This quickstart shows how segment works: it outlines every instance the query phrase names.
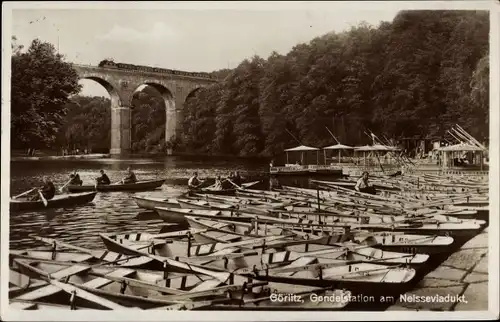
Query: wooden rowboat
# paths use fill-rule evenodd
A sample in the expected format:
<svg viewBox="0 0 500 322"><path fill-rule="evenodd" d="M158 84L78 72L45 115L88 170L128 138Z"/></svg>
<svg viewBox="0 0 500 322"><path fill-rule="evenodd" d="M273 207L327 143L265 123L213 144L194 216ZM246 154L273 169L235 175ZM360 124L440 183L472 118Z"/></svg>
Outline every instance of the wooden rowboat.
<svg viewBox="0 0 500 322"><path fill-rule="evenodd" d="M323 287L333 286L337 288L342 288L350 290L355 294L372 295L376 295L400 292L403 289L407 288L417 275L415 269L402 266L391 266L360 262L335 260L311 257L301 257L290 264L275 268L244 268L233 271L234 274L241 275L264 281Z"/></svg>
<svg viewBox="0 0 500 322"><path fill-rule="evenodd" d="M166 179L160 180L139 181L135 183L125 184L120 184L122 183L117 184L103 185L80 185L82 186L74 185L70 185L67 187L70 192L95 191L107 192L118 191L139 191L152 190L162 186Z"/></svg>
<svg viewBox="0 0 500 322"><path fill-rule="evenodd" d="M92 202L98 192L83 192L85 193L65 194L57 195L53 198L47 201L47 207L41 200L37 201L31 201L24 199L10 199L10 211L18 211L39 210L47 208L60 208L71 207L86 204Z"/></svg>
<svg viewBox="0 0 500 322"><path fill-rule="evenodd" d="M212 277L200 274L180 274L157 271L148 271L117 267L112 268L102 267L93 267L89 265L50 261L15 259L16 266L28 274L42 278L48 281L51 285L39 289L35 292L28 292L16 298L20 300L50 299L58 304L67 304L67 295L62 292L69 288L85 294L100 298L105 303L113 303L107 307L114 309L123 308L136 308L148 309L177 304L184 302L175 300L175 295L183 295L190 291L197 292L211 290L222 283ZM98 309L93 304L104 304L95 302L88 306ZM200 303L204 307L208 303ZM163 295L169 293L170 297Z"/></svg>
<svg viewBox="0 0 500 322"><path fill-rule="evenodd" d="M14 269L10 269L9 276L9 297L14 297L19 295L22 293L29 291L34 290L48 284L45 281L38 279L31 278L31 277L13 270Z"/></svg>
<svg viewBox="0 0 500 322"><path fill-rule="evenodd" d="M395 265L406 264L414 267L418 267L427 262L429 255L425 254L416 254L385 251L368 246L350 242L323 244L318 240L319 243L311 242L305 240L299 241L291 241L286 239L269 242L262 246L262 252L256 253L249 252L244 256L236 258L233 262L231 258L222 256L209 262L209 261L202 263L207 267L211 267L221 269L226 269L230 271L244 267L250 267L262 265L269 267L274 267L286 264L304 257L314 257L320 259L346 260L353 261L389 265ZM196 257L187 259L187 261L197 260Z"/></svg>
<svg viewBox="0 0 500 322"><path fill-rule="evenodd" d="M181 207L181 208L185 209L222 210L239 210L244 211L247 213L260 214L267 215L267 209L278 209L283 207L282 203L277 204L271 203L266 204L268 205L260 205L228 204L219 202L202 200L194 199L176 199Z"/></svg>
<svg viewBox="0 0 500 322"><path fill-rule="evenodd" d="M284 236L274 236L262 237L245 240L239 240L238 236L232 240L226 240L223 242L215 242L200 244L195 243L191 238L187 240L162 240L158 241L150 240L139 241L134 238L137 234L127 234L129 237L122 235L108 235L100 234L101 239L107 248L111 251L118 252L129 255L134 255L144 253L151 254L164 257L173 258L180 260L184 260L189 257L203 257L203 260L211 260L213 256L227 255L238 251L243 247L249 247L253 245L259 245L263 243L284 238Z"/></svg>
<svg viewBox="0 0 500 322"><path fill-rule="evenodd" d="M34 262L27 260L15 259L14 262L15 267L27 275L45 280L48 285L15 297L13 300L26 301L45 301L56 304L68 304L73 307L77 301L82 306L88 309L98 309L107 310L124 309L128 308L114 302L99 296L93 294L73 285L59 281L61 279L70 277L80 272L84 271L84 267L76 266L69 269L59 269L59 272L53 270L54 275L31 265L39 266L41 262Z"/></svg>
<svg viewBox="0 0 500 322"><path fill-rule="evenodd" d="M296 239L292 241L288 239L275 241L272 247L286 247L298 244L304 245L308 244L331 245L342 243L346 241L353 241L357 243L388 251L417 254L427 254L431 255L449 252L450 248L455 240L451 237L444 236L426 235L406 234L402 232L393 232L389 231L379 232L372 232L365 230L355 230L357 231L343 232L339 231L322 237L312 234L302 234L308 239L304 240ZM212 220L188 217L190 224L196 228L211 227L215 230L202 233L208 239L216 232L227 234L232 234L227 228L227 222L225 226L222 222ZM233 223L235 234L242 231L249 230L251 225L246 223ZM256 232L254 228L252 232L259 234L269 232L269 228L261 224ZM288 244L280 246L275 244L280 241ZM289 233L301 233L295 230L289 230ZM212 241L216 240L215 236Z"/></svg>
<svg viewBox="0 0 500 322"><path fill-rule="evenodd" d="M208 187L204 188L199 188L197 189L189 188L189 194L205 194L224 195L234 195L237 189L236 188L222 189L215 189ZM242 188L243 189L248 188L256 185L261 182L259 181L255 181L251 182L241 184Z"/></svg>
<svg viewBox="0 0 500 322"><path fill-rule="evenodd" d="M255 280L265 280L269 278L271 282L279 282L311 286L330 287L344 287L349 290L354 289L361 291L381 291L386 290L388 285L391 285L391 291L412 281L415 276L415 270L410 268L398 267L355 262L312 258L300 258L288 265L281 267L266 271L255 272L250 268L239 269L231 273L217 268L208 267L202 262L196 264L192 263L187 263L156 255L150 254L143 250L134 250L127 247L132 252L153 258L169 266L181 268L194 272L212 276L224 282L228 281L235 284L243 283L246 279L242 275ZM209 261L222 259L212 257ZM303 276L303 272L312 274Z"/></svg>
<svg viewBox="0 0 500 322"><path fill-rule="evenodd" d="M235 221L250 222L253 217L249 214L244 216L240 216L240 212L235 209L219 210L197 209L171 208L167 208L159 207L154 210L159 214L160 218L169 223L187 223L186 216L202 217L207 218L212 218L216 217L225 218L229 218L234 215Z"/></svg>
<svg viewBox="0 0 500 322"><path fill-rule="evenodd" d="M446 236L426 235L407 234L399 232L389 232L368 232L353 234L350 239L360 244L364 244L384 250L411 253L420 253L432 255L447 253L450 251L450 247L453 245L454 241L453 237Z"/></svg>
<svg viewBox="0 0 500 322"><path fill-rule="evenodd" d="M100 250L88 249L50 238L36 237L33 238L46 244L51 245L52 250L40 250L10 251L10 257L26 257L44 260L55 260L76 263L107 265L120 265L121 267L142 268L153 269L161 267L161 264L148 257L140 256L128 256L124 253L112 251L113 247L109 250ZM126 237L135 240L147 240L153 242L161 238L166 238L178 235L180 233L177 232L173 233L169 233L154 235L143 233L118 235L113 237ZM68 249L73 251L65 251L62 249ZM120 251L120 248L114 248Z"/></svg>
<svg viewBox="0 0 500 322"><path fill-rule="evenodd" d="M133 196L134 199L137 205L141 208L149 210L155 210L156 207L179 208L180 208L180 206L176 199L172 199L158 198L142 196Z"/></svg>
<svg viewBox="0 0 500 322"><path fill-rule="evenodd" d="M258 306L273 307L268 298L274 293L303 295L309 298L312 294L335 295L340 299L327 307L331 309L341 309L349 303L351 294L349 291L288 284L250 281L237 276L234 284L223 285L220 281L200 274L180 274L168 272L168 277L164 276L165 272L138 271L120 268L94 268L90 266L76 265L51 261L20 261L19 264L33 274L49 275L60 280L66 280L67 283L56 282L94 295L102 297L104 301L110 300L125 307L135 306L139 308L160 310L167 309L200 309L217 305L228 305L227 310L231 307L238 307L242 309L253 308L255 303L262 303ZM23 302L46 299L50 296L52 300L57 299L57 303L68 303L67 298L54 295L64 295L56 288L47 288L37 293L31 293L12 300L16 302Z"/></svg>

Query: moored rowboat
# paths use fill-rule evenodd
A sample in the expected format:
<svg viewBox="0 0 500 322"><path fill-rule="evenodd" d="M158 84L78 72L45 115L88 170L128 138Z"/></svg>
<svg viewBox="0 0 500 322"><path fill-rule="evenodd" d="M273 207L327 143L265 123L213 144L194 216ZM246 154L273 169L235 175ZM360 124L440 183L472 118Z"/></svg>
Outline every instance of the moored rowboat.
<svg viewBox="0 0 500 322"><path fill-rule="evenodd" d="M415 269L402 266L391 266L352 261L333 260L329 259L309 257L301 257L294 261L288 265L275 268L264 269L244 268L233 271L233 273L250 277L254 279L272 282L277 282L322 287L333 286L350 290L355 294L363 294L367 295L384 294L400 291L412 282L416 276Z"/></svg>
<svg viewBox="0 0 500 322"><path fill-rule="evenodd" d="M165 181L164 178L160 180L139 181L135 183L125 184L117 183L119 184L99 185L84 185L80 186L74 185L70 185L67 187L70 192L95 191L95 190L104 192L119 191L135 191L152 190L162 186Z"/></svg>
<svg viewBox="0 0 500 322"><path fill-rule="evenodd" d="M234 195L237 189L236 188L222 189L216 189L208 187L204 188L200 188L196 189L189 188L189 194L194 194L198 193L205 194L226 195ZM243 190L244 189L253 186L257 185L261 181L254 181L252 182L244 183L241 185Z"/></svg>
<svg viewBox="0 0 500 322"><path fill-rule="evenodd" d="M48 208L57 208L70 207L84 204L89 203L96 197L97 192L83 192L85 193L67 194L63 194L54 196L53 198L47 201L47 207L41 200L35 201L31 201L24 199L10 199L10 210L15 211L38 210Z"/></svg>
<svg viewBox="0 0 500 322"><path fill-rule="evenodd" d="M133 196L134 199L137 205L141 208L149 210L155 210L156 207L179 208L180 208L180 206L176 199L172 199L158 198L142 196Z"/></svg>

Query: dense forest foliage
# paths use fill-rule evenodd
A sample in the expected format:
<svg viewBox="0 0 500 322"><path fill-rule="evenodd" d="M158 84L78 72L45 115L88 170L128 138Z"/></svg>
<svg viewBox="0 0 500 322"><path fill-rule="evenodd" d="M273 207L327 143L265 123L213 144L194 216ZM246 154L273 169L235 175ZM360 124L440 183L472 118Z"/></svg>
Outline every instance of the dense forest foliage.
<svg viewBox="0 0 500 322"><path fill-rule="evenodd" d="M298 44L286 56L274 52L267 60L256 56L244 61L221 83L199 91L185 106L184 136L178 139L186 150L208 153L237 154L243 156L281 154L284 149L298 144L288 131L304 144L319 147L335 143L327 129L331 130L342 143L354 145L369 143L369 139L364 133L367 129L392 139L413 138L438 138L445 135L452 125L459 124L480 141L488 138L489 16L487 12L462 11L405 11L399 13L391 23L385 21L376 27L362 24L342 33L329 33L306 44Z"/></svg>
<svg viewBox="0 0 500 322"><path fill-rule="evenodd" d="M266 59L256 56L243 61L235 69L212 72L222 81L210 87L198 90L185 104L181 136L176 138L177 151L210 154L227 154L243 156L274 156L282 153L283 149L298 145L296 138L303 144L320 147L335 143L327 128L344 144L357 145L369 143L369 138L363 133L368 129L379 135L398 140L404 138L440 138L453 124L459 124L480 141L488 140L489 90L489 12L463 11L402 11L390 22L384 22L377 26L362 24L340 33L332 32L295 47L285 56L274 52ZM30 146L65 147L102 151L110 148L110 101L106 98L73 96L80 88L76 74L51 45L36 40L26 52L14 44L12 62L12 144L16 149ZM165 151L165 105L154 88L146 87L134 95L132 106L132 151L137 152Z"/></svg>

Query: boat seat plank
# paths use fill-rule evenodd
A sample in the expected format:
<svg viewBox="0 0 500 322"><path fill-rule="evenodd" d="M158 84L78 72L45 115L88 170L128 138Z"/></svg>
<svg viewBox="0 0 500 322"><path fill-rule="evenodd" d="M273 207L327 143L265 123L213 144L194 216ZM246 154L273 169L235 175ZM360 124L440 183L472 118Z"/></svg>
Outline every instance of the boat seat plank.
<svg viewBox="0 0 500 322"><path fill-rule="evenodd" d="M56 272L51 274L51 278L56 279L61 279L70 276L85 272L91 269L87 266L74 265L74 266L69 267Z"/></svg>
<svg viewBox="0 0 500 322"><path fill-rule="evenodd" d="M25 310L29 309L34 308L38 305L34 303L15 302L11 302L9 305L9 308L15 310Z"/></svg>
<svg viewBox="0 0 500 322"><path fill-rule="evenodd" d="M210 279L212 280L207 280L201 283L191 290L190 289L190 293L193 292L207 291L220 285L221 283L219 280L215 279Z"/></svg>
<svg viewBox="0 0 500 322"><path fill-rule="evenodd" d="M288 265L284 266L288 268L295 267L300 267L308 265L314 262L317 259L314 257L300 257Z"/></svg>
<svg viewBox="0 0 500 322"><path fill-rule="evenodd" d="M87 282L81 285L90 288L100 288L112 283L113 283L113 280L108 279L104 277L99 277ZM131 269L119 268L108 274L105 276L114 277L125 277L134 273L136 271Z"/></svg>
<svg viewBox="0 0 500 322"><path fill-rule="evenodd" d="M53 285L50 285L43 287L33 291L26 293L15 298L15 299L22 300L34 300L49 296L61 291L61 289Z"/></svg>
<svg viewBox="0 0 500 322"><path fill-rule="evenodd" d="M284 268L300 267L305 266L311 264L316 261L316 257L300 257L288 265L284 266ZM288 276L292 276L297 272L284 272L279 275Z"/></svg>
<svg viewBox="0 0 500 322"><path fill-rule="evenodd" d="M123 306L111 301L93 294L81 289L68 284L62 283L54 280L49 281L58 288L63 290L68 293L76 291L77 296L79 297L98 304L110 309L114 310L125 309L138 309L136 308L131 308Z"/></svg>
<svg viewBox="0 0 500 322"><path fill-rule="evenodd" d="M23 287L17 286L10 286L9 289L9 294L13 294L17 292L25 292L31 289L37 288L41 286L47 285L47 282L40 280L32 280L32 282L28 284L21 286Z"/></svg>
<svg viewBox="0 0 500 322"><path fill-rule="evenodd" d="M9 273L9 283L15 286L22 287L20 288L25 287L31 282L31 278L28 276L17 272L11 269Z"/></svg>

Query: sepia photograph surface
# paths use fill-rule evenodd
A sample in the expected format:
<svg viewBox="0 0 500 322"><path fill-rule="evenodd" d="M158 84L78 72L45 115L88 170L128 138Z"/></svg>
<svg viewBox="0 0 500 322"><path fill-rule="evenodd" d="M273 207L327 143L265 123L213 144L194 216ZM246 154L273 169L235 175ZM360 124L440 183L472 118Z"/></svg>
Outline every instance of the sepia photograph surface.
<svg viewBox="0 0 500 322"><path fill-rule="evenodd" d="M2 5L2 151L1 318L6 321L147 320L341 320L498 318L498 214L500 6L496 1L388 2L102 2L90 3L12 2Z"/></svg>

